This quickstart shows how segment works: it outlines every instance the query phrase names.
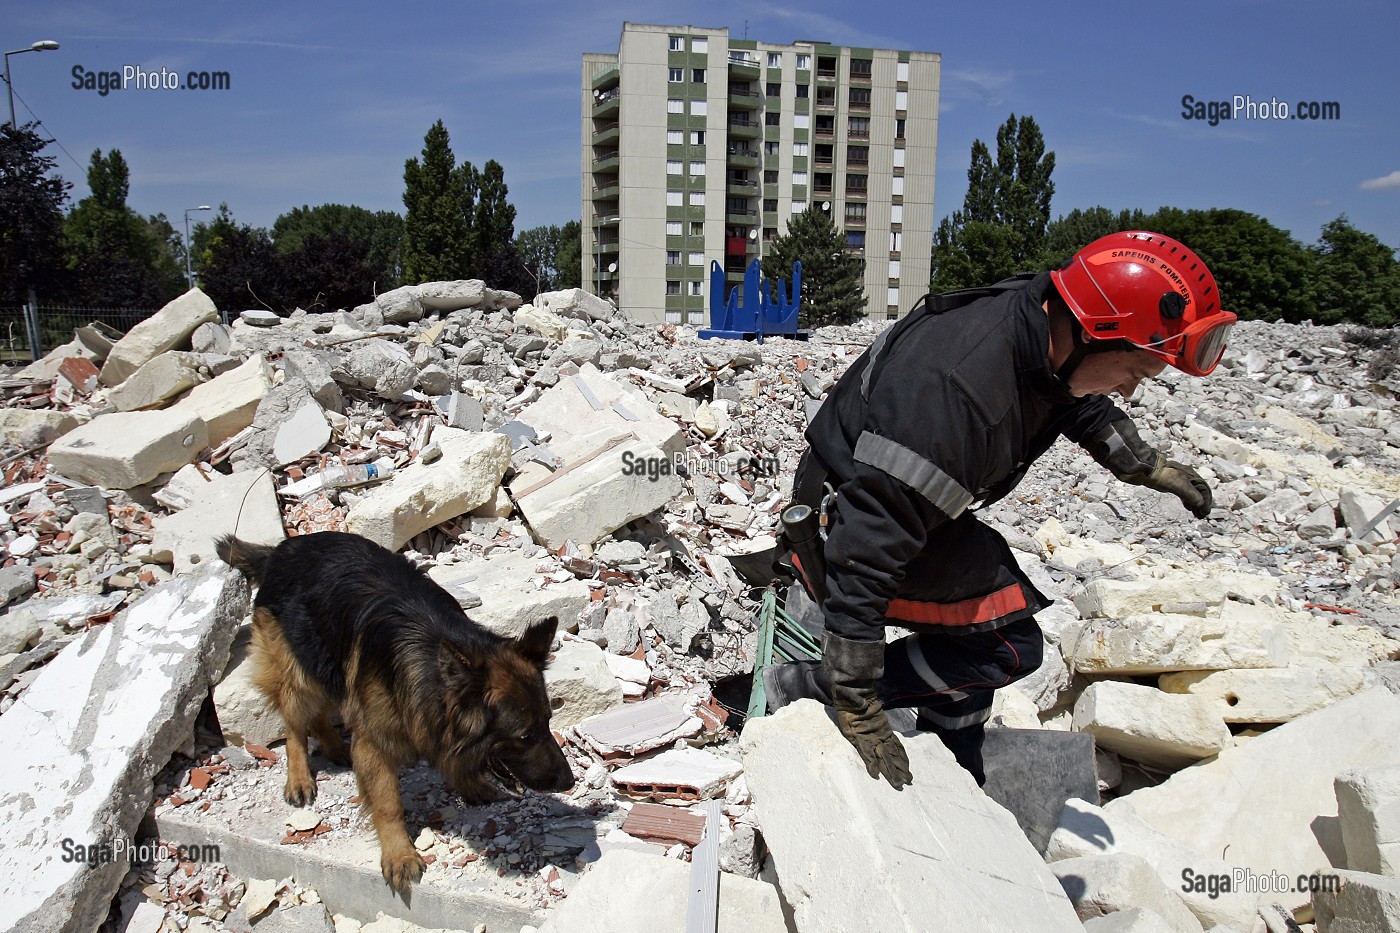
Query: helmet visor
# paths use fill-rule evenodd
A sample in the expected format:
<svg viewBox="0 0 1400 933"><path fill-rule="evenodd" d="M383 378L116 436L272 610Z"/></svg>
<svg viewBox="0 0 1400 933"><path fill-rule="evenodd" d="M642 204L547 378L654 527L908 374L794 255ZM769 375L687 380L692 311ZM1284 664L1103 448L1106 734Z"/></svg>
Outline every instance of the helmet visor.
<svg viewBox="0 0 1400 933"><path fill-rule="evenodd" d="M1188 331L1183 349L1180 368L1193 375L1204 376L1209 374L1218 364L1226 348L1229 334L1233 326L1233 321L1209 320L1200 323L1211 325L1200 332L1193 335Z"/></svg>

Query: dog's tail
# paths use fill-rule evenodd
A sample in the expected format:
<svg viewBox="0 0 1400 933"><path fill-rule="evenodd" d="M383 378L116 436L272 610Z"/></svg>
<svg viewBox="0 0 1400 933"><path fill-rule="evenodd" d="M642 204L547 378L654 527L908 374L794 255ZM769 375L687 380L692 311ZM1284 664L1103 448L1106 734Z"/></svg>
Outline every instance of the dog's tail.
<svg viewBox="0 0 1400 933"><path fill-rule="evenodd" d="M275 549L275 546L255 544L243 541L231 535L224 535L215 542L215 550L220 559L245 575L252 583L260 584L266 564Z"/></svg>

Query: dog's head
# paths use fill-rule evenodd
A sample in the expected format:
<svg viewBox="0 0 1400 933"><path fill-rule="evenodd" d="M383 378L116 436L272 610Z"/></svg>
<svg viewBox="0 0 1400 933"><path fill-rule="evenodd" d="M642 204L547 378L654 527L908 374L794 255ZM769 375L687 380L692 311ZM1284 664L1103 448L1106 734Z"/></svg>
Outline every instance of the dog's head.
<svg viewBox="0 0 1400 933"><path fill-rule="evenodd" d="M530 626L519 638L507 641L480 657L468 659L453 651L447 678L449 693L473 695L479 702L475 709L459 707L458 716L469 719L476 755L508 785L516 782L537 791L552 792L567 790L574 785L573 771L549 727L551 707L543 675L559 620L553 617Z"/></svg>

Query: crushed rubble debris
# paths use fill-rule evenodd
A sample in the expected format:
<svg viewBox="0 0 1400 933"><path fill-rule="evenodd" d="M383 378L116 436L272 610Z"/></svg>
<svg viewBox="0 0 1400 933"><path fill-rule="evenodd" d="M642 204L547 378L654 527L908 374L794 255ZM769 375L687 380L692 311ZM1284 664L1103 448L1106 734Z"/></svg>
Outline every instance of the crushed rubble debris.
<svg viewBox="0 0 1400 933"><path fill-rule="evenodd" d="M125 335L92 324L38 363L0 374L0 730L76 641L93 640L160 586L208 571L217 534L273 543L288 535L351 530L405 552L486 626L509 636L552 614L561 620L551 679L555 732L578 778L573 791L467 807L425 766L404 773L409 822L430 865L412 916L389 901L347 900L336 872L379 874L351 771L320 762L315 810L297 814L281 800L280 722L261 714L245 668L246 630L208 709L148 792L161 836L222 841L223 862L158 860L131 870L113 902L108 929L239 930L302 907L336 930L471 929L477 922L430 912L469 902L490 929L545 924L568 895L590 877L621 877L614 865L689 858L692 802L723 798L722 866L804 905L798 919L835 909L800 886L803 826L768 827L784 839L769 849L763 796L749 797L750 755L736 740L744 709L722 687L745 683L759 660L750 556L770 548L811 414L884 324L817 329L808 343L722 344L675 325L637 324L582 290L543 294L528 302L475 280L404 287L351 310L278 316L230 310L232 325L195 289ZM1118 851L1146 861L1166 885L1147 919L1131 916L1124 898L1095 923L1195 916L1247 930L1278 905L1178 894L1181 868L1209 869L1229 842L1228 862L1264 870L1272 852L1300 868L1320 851L1341 868L1340 840L1314 838L1310 821L1344 821L1361 840L1357 774L1385 773L1392 760L1332 728L1322 760L1288 740L1327 716L1400 690L1400 421L1392 417L1400 379L1370 375L1371 347L1354 328L1241 322L1218 371L1203 381L1168 371L1122 403L1149 442L1199 469L1215 489L1216 511L1195 521L1172 498L1118 483L1073 444L1054 446L1012 496L978 513L1010 541L1027 573L1057 603L1039 617L1046 636L1042 671L999 694L993 725L1094 732L1104 808L1067 808L1047 858L1108 857L1074 830L1096 823L1123 829ZM1307 764L1307 792L1263 835L1198 806ZM1319 900L1317 914L1340 917L1390 892L1372 873L1384 837L1349 871L1351 896ZM361 484L326 483L337 471L374 465L377 477ZM252 851L287 869L248 875ZM1307 898L1281 904L1308 930ZM1039 893L1045 874L1016 881Z"/></svg>

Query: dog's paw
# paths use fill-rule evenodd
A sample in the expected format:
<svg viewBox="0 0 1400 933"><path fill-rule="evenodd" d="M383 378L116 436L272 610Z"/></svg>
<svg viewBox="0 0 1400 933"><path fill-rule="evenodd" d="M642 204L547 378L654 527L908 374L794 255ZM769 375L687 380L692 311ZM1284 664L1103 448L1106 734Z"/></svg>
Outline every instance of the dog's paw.
<svg viewBox="0 0 1400 933"><path fill-rule="evenodd" d="M400 896L405 896L409 893L410 885L420 880L425 868L423 858L409 845L405 848L383 851L381 855L381 872L386 881Z"/></svg>
<svg viewBox="0 0 1400 933"><path fill-rule="evenodd" d="M313 803L317 795L317 786L315 780L309 775L302 777L295 777L289 776L284 787L284 798L286 802L296 807L305 807Z"/></svg>

